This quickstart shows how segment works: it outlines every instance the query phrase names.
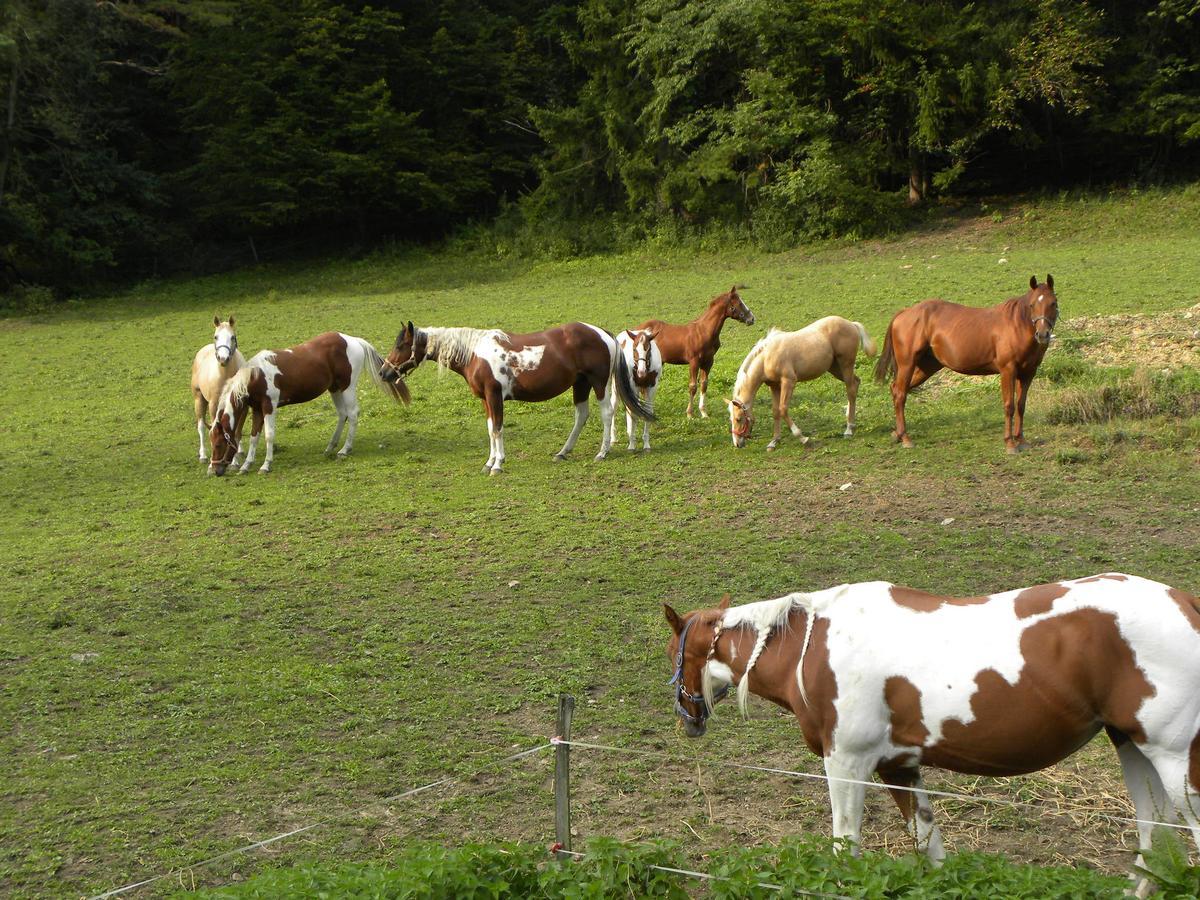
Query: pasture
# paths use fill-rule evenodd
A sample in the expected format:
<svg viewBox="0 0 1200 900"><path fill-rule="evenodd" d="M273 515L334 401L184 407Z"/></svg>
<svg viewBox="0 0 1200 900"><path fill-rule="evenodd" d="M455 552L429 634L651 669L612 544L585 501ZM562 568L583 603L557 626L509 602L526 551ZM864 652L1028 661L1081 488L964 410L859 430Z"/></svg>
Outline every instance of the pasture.
<svg viewBox="0 0 1200 900"><path fill-rule="evenodd" d="M331 824L260 853L195 872L197 885L248 875L265 860L382 860L414 838L550 840L549 755L450 789L347 817L341 811L542 742L551 733L557 691L577 695L576 739L672 752L695 764L578 752L574 759L576 827L587 835L679 839L700 865L705 851L830 830L824 785L719 769L698 761L723 759L819 772L793 724L761 702L744 723L727 702L700 741L687 741L672 716L662 601L688 611L731 593L735 603L874 578L965 596L1118 569L1200 591L1200 190L1102 200L1046 200L989 214L949 216L896 240L764 254L735 248L647 249L598 259L528 262L470 250L396 254L150 285L38 316L0 321L0 547L0 750L0 894L70 896L107 889L317 820ZM289 346L331 328L366 337L385 354L403 322L532 330L577 319L615 330L655 316L685 322L735 282L757 325L726 324L711 380L709 420L685 421L686 369L667 367L649 454L626 452L623 427L608 461L591 461L601 441L595 408L571 459L551 462L572 424L571 400L507 405L505 473L492 479L478 473L488 440L481 408L458 376L426 364L409 378L413 405L399 408L364 383L355 453L342 462L321 455L335 420L328 399L280 411L274 472L210 479L197 459L187 377L192 354L211 337L213 313L236 314L242 352ZM873 361L859 356L858 433L843 440L843 385L827 377L797 387L793 415L814 441L768 452L769 392L759 392L755 433L744 450L732 449L724 404L742 356L772 326L794 329L828 313L862 321L878 343L893 311L931 295L981 306L1024 292L1030 275L1053 273L1063 318L1032 391L1025 428L1033 450L1006 457L997 381L940 374L908 401L912 452L893 445L890 394L869 380ZM1123 873L1135 837L1093 813L1128 814L1114 753L1101 738L1062 766L1023 779L985 780L928 773L929 786L1071 806L1065 815L944 802L937 805L948 848L1006 852L1021 862L1091 865ZM870 792L865 846L903 853L907 843L890 799Z"/></svg>

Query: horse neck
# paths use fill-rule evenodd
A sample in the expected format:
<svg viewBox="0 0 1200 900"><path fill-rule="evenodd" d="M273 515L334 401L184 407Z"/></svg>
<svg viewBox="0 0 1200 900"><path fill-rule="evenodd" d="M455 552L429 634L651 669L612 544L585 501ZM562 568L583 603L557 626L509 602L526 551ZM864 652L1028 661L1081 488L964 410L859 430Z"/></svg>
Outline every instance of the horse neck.
<svg viewBox="0 0 1200 900"><path fill-rule="evenodd" d="M703 314L692 323L711 340L719 335L728 316L726 312L727 306L724 297L718 297L711 302Z"/></svg>
<svg viewBox="0 0 1200 900"><path fill-rule="evenodd" d="M465 329L447 328L428 328L423 330L426 342L425 358L431 359L440 366L450 369L460 375L464 375L464 369L474 355L473 351L466 355L455 351Z"/></svg>
<svg viewBox="0 0 1200 900"><path fill-rule="evenodd" d="M768 638L750 673L749 691L792 711L798 686L795 677L799 663L808 621L808 611L795 609L789 614L787 630L775 629ZM754 627L736 626L724 631L714 654L714 659L729 666L739 684L746 676L746 671L758 639L758 632Z"/></svg>
<svg viewBox="0 0 1200 900"><path fill-rule="evenodd" d="M734 388L734 399L744 404L752 404L758 390L765 379L763 360L763 351L759 350L755 355L744 362L738 373Z"/></svg>
<svg viewBox="0 0 1200 900"><path fill-rule="evenodd" d="M1031 313L1032 303L1028 294L1014 297L1005 302L1008 315L1012 320L1017 328L1031 343L1035 341L1036 330L1031 320Z"/></svg>

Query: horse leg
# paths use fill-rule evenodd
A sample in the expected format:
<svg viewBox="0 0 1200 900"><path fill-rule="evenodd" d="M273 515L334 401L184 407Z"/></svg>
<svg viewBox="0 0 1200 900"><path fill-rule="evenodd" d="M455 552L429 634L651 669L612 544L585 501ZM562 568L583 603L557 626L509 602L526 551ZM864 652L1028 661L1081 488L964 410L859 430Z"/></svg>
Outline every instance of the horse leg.
<svg viewBox="0 0 1200 900"><path fill-rule="evenodd" d="M334 406L337 417L337 423L334 431L324 451L326 455L332 454L341 435L346 416L344 408L344 393L340 392L330 391L330 397Z"/></svg>
<svg viewBox="0 0 1200 900"><path fill-rule="evenodd" d="M1028 392L1032 379L1032 375L1026 376L1018 374L1016 387L1017 391L1016 400L1016 419L1014 428L1015 432L1014 437L1017 443L1017 449L1021 451L1029 449L1029 444L1025 441L1023 431L1023 420Z"/></svg>
<svg viewBox="0 0 1200 900"><path fill-rule="evenodd" d="M1015 395L1015 371L1010 367L1002 370L1000 381L1005 417L1005 426L1004 439L1007 453L1012 454L1019 453L1014 435Z"/></svg>
<svg viewBox="0 0 1200 900"><path fill-rule="evenodd" d="M359 409L355 386L352 385L348 390L342 393L341 406L341 413L346 424L346 441L337 455L339 459L343 459L351 453L356 434Z"/></svg>
<svg viewBox="0 0 1200 900"><path fill-rule="evenodd" d="M641 391L647 409L653 413L653 403L657 388L657 384L655 384ZM651 448L650 443L650 424L648 420L643 420L643 450L648 452ZM630 417L630 423L632 428L632 417Z"/></svg>
<svg viewBox="0 0 1200 900"><path fill-rule="evenodd" d="M766 451L774 451L778 445L781 435L781 420L783 412L781 406L781 383L774 383L769 385L772 393L772 408L774 421L773 436L772 440L767 444Z"/></svg>
<svg viewBox="0 0 1200 900"><path fill-rule="evenodd" d="M840 378L845 384L847 398L846 415L846 427L843 433L844 438L849 438L853 436L856 424L856 402L858 390L861 381L854 372L854 362L852 358L848 363L843 363Z"/></svg>
<svg viewBox="0 0 1200 900"><path fill-rule="evenodd" d="M196 422L196 426L199 437L199 461L206 461L208 458L205 451L205 443L207 430L205 426L205 419L208 403L201 392L197 390L194 393L194 407Z"/></svg>
<svg viewBox="0 0 1200 900"><path fill-rule="evenodd" d="M866 787L865 783L870 776L873 767L859 755L835 751L824 759L833 816L833 838L849 839L852 855L859 856L860 848L861 826Z"/></svg>
<svg viewBox="0 0 1200 900"><path fill-rule="evenodd" d="M892 436L907 449L911 449L914 445L907 433L905 415L905 407L907 395L943 367L927 348L921 353L906 357L902 363L897 349L897 372L892 388L896 419L896 429Z"/></svg>
<svg viewBox="0 0 1200 900"><path fill-rule="evenodd" d="M562 461L572 450L589 416L589 409L588 396L590 389L590 384L586 377L581 375L575 382L573 390L573 396L575 407L575 420L573 428L566 442L559 452L554 457L555 461Z"/></svg>
<svg viewBox="0 0 1200 900"><path fill-rule="evenodd" d="M703 368L699 372L700 377L699 396L699 411L702 418L710 417L706 410L706 395L709 377L709 369Z"/></svg>
<svg viewBox="0 0 1200 900"><path fill-rule="evenodd" d="M489 388L486 394L485 406L488 416L488 427L491 444L490 456L485 468L489 475L493 476L500 473L505 457L503 438L503 424L504 418L503 395L499 384Z"/></svg>
<svg viewBox="0 0 1200 900"><path fill-rule="evenodd" d="M1174 821L1176 816L1189 828L1195 846L1200 850L1200 793L1191 787L1189 776L1189 747L1185 744L1176 751L1161 747L1143 746L1140 750L1152 764L1168 802L1161 811L1172 817L1160 821Z"/></svg>
<svg viewBox="0 0 1200 900"><path fill-rule="evenodd" d="M266 454L263 464L259 470L259 474L266 474L270 472L272 466L274 450L275 426L275 418L276 412L274 409L263 417L263 430L265 435L266 449Z"/></svg>
<svg viewBox="0 0 1200 900"><path fill-rule="evenodd" d="M252 430L250 441L250 445L245 458L239 469L239 474L244 474L248 471L255 460L259 436L263 426L263 415L260 409L253 409ZM239 448L241 443L239 438Z"/></svg>
<svg viewBox="0 0 1200 900"><path fill-rule="evenodd" d="M635 420L630 410L626 405L625 410L626 426L628 441L627 449L630 451L636 450L636 440L635 442L636 427ZM615 444L616 437L615 433L616 425L615 415L614 414L613 433L613 440Z"/></svg>
<svg viewBox="0 0 1200 900"><path fill-rule="evenodd" d="M934 821L933 808L918 767L880 771L880 776L889 787L889 791L905 822L908 832L914 839L918 850L925 853L933 865L940 866L945 858L944 846L940 832Z"/></svg>
<svg viewBox="0 0 1200 900"><path fill-rule="evenodd" d="M1109 736L1116 748L1121 763L1123 778L1135 808L1139 841L1139 852L1134 862L1135 867L1139 869L1145 864L1143 854L1151 847L1153 827L1149 822L1156 821L1176 822L1176 817L1158 774L1153 765L1128 736L1112 729L1107 729ZM1129 876L1134 882L1134 896L1143 898L1149 895L1151 888L1150 880L1136 871Z"/></svg>
<svg viewBox="0 0 1200 900"><path fill-rule="evenodd" d="M594 389L598 397L600 410L602 438L601 448L595 458L596 462L605 459L612 445L612 433L615 427L615 392L607 389L607 382L601 381Z"/></svg>
<svg viewBox="0 0 1200 900"><path fill-rule="evenodd" d="M686 417L690 420L693 416L693 403L697 386L698 360L692 360L689 364L689 383L688 387L689 393L689 399L686 411Z"/></svg>
<svg viewBox="0 0 1200 900"><path fill-rule="evenodd" d="M792 380L781 381L781 395L780 402L782 415L792 434L804 444L809 443L809 438L803 435L801 428L795 423L790 415L790 405L796 382Z"/></svg>

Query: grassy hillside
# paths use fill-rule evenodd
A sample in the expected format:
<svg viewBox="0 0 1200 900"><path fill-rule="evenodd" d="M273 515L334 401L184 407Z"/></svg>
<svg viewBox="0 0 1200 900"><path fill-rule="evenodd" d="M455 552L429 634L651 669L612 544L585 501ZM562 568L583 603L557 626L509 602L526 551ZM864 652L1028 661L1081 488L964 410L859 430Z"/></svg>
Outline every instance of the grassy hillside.
<svg viewBox="0 0 1200 900"><path fill-rule="evenodd" d="M540 742L552 731L554 695L564 689L581 698L575 733L592 741L818 771L795 726L762 704L748 723L723 708L702 742L688 742L673 725L661 601L691 610L730 592L738 602L876 577L944 592L979 593L1117 569L1200 590L1200 358L1200 190L961 212L897 240L766 255L734 248L646 249L621 256L533 263L462 248L439 254L404 253L158 284L34 317L0 320L0 681L0 794L0 893L73 895L105 889L314 821L332 824L271 848L272 856L342 861L383 857L413 838L549 840L548 756L410 800L346 817L343 811ZM236 313L242 350L288 346L323 330L346 330L386 348L401 325L495 325L525 331L579 318L615 330L654 315L682 322L735 282L759 323L727 324L710 391L717 412L744 353L772 325L793 329L830 312L861 320L878 339L895 309L930 295L980 305L1000 301L1053 272L1064 319L1032 393L1026 429L1034 450L1007 458L996 381L939 376L909 403L914 452L895 448L887 390L864 383L855 438L841 439L842 386L829 378L797 388L798 420L816 441L766 454L767 392L750 447L733 451L726 420L684 421L686 371L671 370L659 395L653 452L591 461L600 440L596 414L567 463L550 462L571 426L570 400L507 407L505 475L480 476L488 442L480 407L457 376L425 366L410 378L414 405L401 409L366 389L355 455L341 463L321 456L334 420L328 401L282 410L273 474L207 479L198 461L187 384L192 353L210 338L212 313ZM575 807L580 834L679 838L694 852L830 829L821 785L632 757L578 754ZM932 785L1077 806L1066 816L944 803L941 820L950 847L1008 850L1021 862L1089 863L1120 872L1132 836L1092 815L1126 809L1112 752L1098 742L1066 765L1026 779L979 782L932 773ZM906 844L892 808L875 796L868 811L867 846L901 852ZM263 853L195 872L196 883L221 883L253 869Z"/></svg>

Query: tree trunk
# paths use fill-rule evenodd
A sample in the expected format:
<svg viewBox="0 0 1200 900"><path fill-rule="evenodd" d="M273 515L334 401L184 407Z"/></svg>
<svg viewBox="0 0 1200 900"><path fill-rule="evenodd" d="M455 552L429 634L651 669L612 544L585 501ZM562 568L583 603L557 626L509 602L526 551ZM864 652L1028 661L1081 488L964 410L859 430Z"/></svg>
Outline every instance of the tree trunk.
<svg viewBox="0 0 1200 900"><path fill-rule="evenodd" d="M909 156L909 182L908 205L913 206L922 204L926 199L928 192L928 179L924 155L917 151L911 150Z"/></svg>
<svg viewBox="0 0 1200 900"><path fill-rule="evenodd" d="M7 172L9 168L12 154L15 111L19 73L19 56L14 52L6 115L6 122L0 154L0 205L3 205Z"/></svg>

